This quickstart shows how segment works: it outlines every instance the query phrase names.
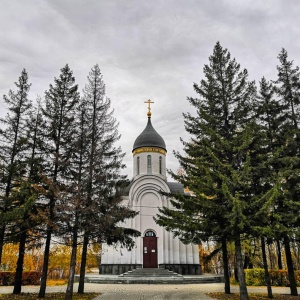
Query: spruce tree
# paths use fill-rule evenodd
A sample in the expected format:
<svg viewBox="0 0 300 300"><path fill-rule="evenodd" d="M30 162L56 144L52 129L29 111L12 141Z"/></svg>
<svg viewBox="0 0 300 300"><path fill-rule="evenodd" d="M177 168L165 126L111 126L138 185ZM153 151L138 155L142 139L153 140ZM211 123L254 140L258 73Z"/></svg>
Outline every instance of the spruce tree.
<svg viewBox="0 0 300 300"><path fill-rule="evenodd" d="M51 162L47 171L47 176L51 178L52 182L49 187L49 201L48 205L49 211L49 219L47 227L44 256L44 260L39 297L44 299L45 295L47 274L49 260L49 256L51 237L55 228L55 223L57 218L55 210L55 206L58 198L61 197L65 187L67 167L69 163L73 150L71 145L74 137L74 122L75 108L79 100L78 86L76 85L74 75L67 64L61 71L59 78L54 78L54 85L50 85L49 90L45 92L45 106L42 111L46 122L46 137L48 142L46 146L48 155Z"/></svg>
<svg viewBox="0 0 300 300"><path fill-rule="evenodd" d="M45 124L42 118L40 103L38 99L37 108L31 110L27 123L27 149L26 158L27 172L23 179L19 189L13 192L13 197L18 209L15 210L11 220L14 234L14 240L19 241L19 251L14 283L14 287L13 294L21 294L23 266L27 241L37 245L41 236L40 228L45 220L45 205L39 200L45 193L44 187L45 181L43 170L45 166L44 141L44 133L43 129ZM22 210L20 215L17 210Z"/></svg>
<svg viewBox="0 0 300 300"><path fill-rule="evenodd" d="M287 61L287 53L283 49L279 56L281 65L277 67L278 71L278 78L274 86L263 78L260 83L260 93L257 99L256 106L256 114L258 125L265 136L260 144L260 153L256 156L256 160L260 156L260 164L254 168L252 180L253 191L256 196L256 213L252 220L252 227L254 234L259 233L264 254L265 238L269 240L276 239L278 251L280 251L280 239L284 243L290 283L291 293L294 296L297 292L296 283L294 278L289 239L299 227L299 220L293 216L297 214L298 209L297 190L297 177L299 166L298 150L297 141L299 135L297 113L299 105L299 75L298 68L292 68L292 62ZM266 262L265 256L264 259L266 278L269 277ZM269 297L271 297L270 286L268 289ZM280 256L278 254L279 266L281 262Z"/></svg>
<svg viewBox="0 0 300 300"><path fill-rule="evenodd" d="M288 55L286 50L283 48L278 57L280 63L277 67L278 73L278 77L275 82L275 90L281 104L282 112L283 124L279 130L283 138L282 146L282 151L279 153L277 161L278 179L280 182L280 196L276 204L276 208L274 212L274 217L280 220L281 231L286 257L291 291L291 295L298 295L290 246L291 238L294 234L298 232L300 223L299 217L294 217L299 215L299 181L300 157L299 153L300 135L299 127L300 117L299 113L300 109L300 76L299 67L293 67L293 61L288 61Z"/></svg>
<svg viewBox="0 0 300 300"><path fill-rule="evenodd" d="M277 175L275 166L276 162L276 154L281 145L281 135L278 130L281 126L282 123L281 108L280 104L275 97L275 90L273 85L264 78L260 82L260 88L255 107L256 121L263 135L263 137L259 145L260 149L259 153L256 153L256 161L258 162L255 168L253 168L252 187L254 193L256 197L256 209L257 214L251 219L253 235L260 237L263 258L263 262L265 273L265 277L268 289L268 297L273 298L270 279L267 262L265 245L267 240L279 238L274 232L270 217L270 212L272 209L272 203L276 197L277 181Z"/></svg>
<svg viewBox="0 0 300 300"><path fill-rule="evenodd" d="M85 176L86 179L84 212L82 224L84 229L84 234L78 293L84 293L84 280L86 264L87 248L90 241L107 242L116 242L121 241L126 243L131 241L130 235L135 236L139 234L133 230L123 228L117 225L118 222L135 216L134 212L127 208L120 208L119 205L122 200L120 193L120 184L125 180L125 176L120 175L120 171L124 166L122 162L124 155L120 147L115 146L120 137L118 130L118 124L113 116L113 110L110 109L111 101L106 95L104 81L99 66L95 65L91 70L88 77L88 82L83 91L83 96L86 109L86 114L88 130L87 135L89 141L87 165Z"/></svg>
<svg viewBox="0 0 300 300"><path fill-rule="evenodd" d="M240 65L231 56L227 49L223 49L219 42L214 47L213 55L209 57L209 64L204 66L205 79L201 80L200 84L194 84L194 89L200 98L188 98L191 105L196 108L198 115L184 114L185 128L191 136L191 140L183 142L185 155L175 153L186 175L171 175L193 191L193 196L181 195L171 195L176 199L172 200L175 210L164 207L157 219L158 223L177 234L184 240L193 241L193 238L199 236L200 238L212 236L224 242L229 239L235 242L237 265L241 299L248 299L241 256L241 236L249 230L248 218L251 199L250 185L251 177L251 158L250 153L254 145L255 126L252 121L253 115L252 111L256 90L254 83L247 80L248 74L246 70L240 71ZM228 286L225 291L230 292Z"/></svg>
<svg viewBox="0 0 300 300"><path fill-rule="evenodd" d="M24 68L17 82L15 82L17 89L16 91L10 90L8 96L4 95L4 99L9 111L5 118L0 120L4 128L0 131L1 139L1 151L0 153L3 166L3 175L0 198L0 214L7 214L13 207L13 202L10 196L13 188L19 184L23 175L26 173L26 164L24 160L24 153L27 147L26 128L26 122L27 114L31 106L31 102L28 98L28 95L31 85L28 81L28 74ZM5 233L7 227L5 222L0 223L0 264L1 266L2 251L4 243Z"/></svg>
<svg viewBox="0 0 300 300"><path fill-rule="evenodd" d="M67 193L69 195L60 200L59 209L63 212L60 223L60 234L64 239L67 244L71 246L71 254L68 281L65 297L65 300L72 299L75 273L77 249L78 244L82 242L81 232L84 232L84 227L81 226L84 214L86 193L86 172L87 168L89 139L88 137L86 111L87 107L85 102L81 101L80 105L77 106L75 122L76 126L73 144L74 151L70 161L68 175L70 183Z"/></svg>

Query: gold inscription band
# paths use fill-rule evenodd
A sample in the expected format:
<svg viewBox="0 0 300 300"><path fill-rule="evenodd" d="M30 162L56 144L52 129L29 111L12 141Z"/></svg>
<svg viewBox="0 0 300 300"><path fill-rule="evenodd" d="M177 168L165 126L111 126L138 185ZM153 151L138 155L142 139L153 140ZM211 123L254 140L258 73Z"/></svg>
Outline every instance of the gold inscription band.
<svg viewBox="0 0 300 300"><path fill-rule="evenodd" d="M151 152L162 153L160 154L166 155L166 151L164 149L155 147L141 147L143 148L138 148L133 151L133 155L140 153L147 152Z"/></svg>

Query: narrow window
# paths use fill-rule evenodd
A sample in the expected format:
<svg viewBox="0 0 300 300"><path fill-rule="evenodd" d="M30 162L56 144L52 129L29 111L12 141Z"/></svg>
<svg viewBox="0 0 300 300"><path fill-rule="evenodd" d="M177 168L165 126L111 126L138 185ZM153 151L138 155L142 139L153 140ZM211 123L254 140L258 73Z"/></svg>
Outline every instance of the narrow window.
<svg viewBox="0 0 300 300"><path fill-rule="evenodd" d="M152 166L151 159L151 155L148 155L147 158L147 173L150 174L152 173Z"/></svg>
<svg viewBox="0 0 300 300"><path fill-rule="evenodd" d="M162 174L162 158L160 155L159 160L159 174Z"/></svg>
<svg viewBox="0 0 300 300"><path fill-rule="evenodd" d="M139 175L140 171L140 157L137 157L137 175Z"/></svg>

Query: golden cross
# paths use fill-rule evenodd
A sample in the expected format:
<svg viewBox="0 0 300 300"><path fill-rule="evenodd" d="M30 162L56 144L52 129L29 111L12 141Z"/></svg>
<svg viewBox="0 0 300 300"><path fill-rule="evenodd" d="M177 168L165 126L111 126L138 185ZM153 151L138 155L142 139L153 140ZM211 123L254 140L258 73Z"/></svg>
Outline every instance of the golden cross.
<svg viewBox="0 0 300 300"><path fill-rule="evenodd" d="M147 115L150 119L151 115L151 109L150 104L155 103L153 102L149 99L143 103L147 103L148 105L148 110Z"/></svg>

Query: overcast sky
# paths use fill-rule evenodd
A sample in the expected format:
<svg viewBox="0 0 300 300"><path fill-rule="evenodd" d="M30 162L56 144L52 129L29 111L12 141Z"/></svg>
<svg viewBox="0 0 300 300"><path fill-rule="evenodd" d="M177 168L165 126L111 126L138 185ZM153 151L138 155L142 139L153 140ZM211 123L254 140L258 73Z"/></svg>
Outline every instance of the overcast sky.
<svg viewBox="0 0 300 300"><path fill-rule="evenodd" d="M147 121L147 111L145 101L149 98L155 102L152 106L152 124L168 145L167 166L175 172L179 165L171 152L182 149L179 137L189 138L184 129L182 112L193 111L187 100L187 96L195 96L193 89L193 82L199 82L203 77L203 67L207 62L217 41L230 51L243 68L249 69L249 79L259 81L263 75L269 80L276 78L277 56L283 46L288 52L289 58L294 60L296 65L300 65L300 1L294 0L135 0L0 0L0 115L4 117L6 110L2 95L15 88L14 83L20 75L23 68L27 69L32 86L30 96L33 101L38 95L43 96L55 77L59 76L61 68L68 63L73 72L81 91L86 83L86 78L93 65L99 64L106 86L106 92L112 103L122 137L119 143L126 154L124 161L128 167L124 172L132 179L132 148L135 138L143 131Z"/></svg>

